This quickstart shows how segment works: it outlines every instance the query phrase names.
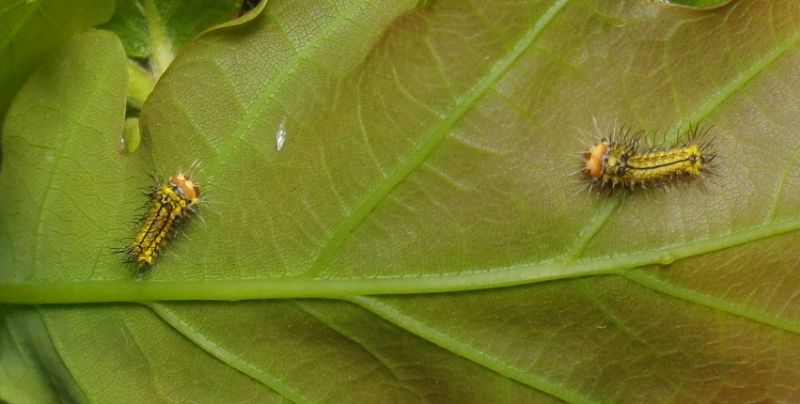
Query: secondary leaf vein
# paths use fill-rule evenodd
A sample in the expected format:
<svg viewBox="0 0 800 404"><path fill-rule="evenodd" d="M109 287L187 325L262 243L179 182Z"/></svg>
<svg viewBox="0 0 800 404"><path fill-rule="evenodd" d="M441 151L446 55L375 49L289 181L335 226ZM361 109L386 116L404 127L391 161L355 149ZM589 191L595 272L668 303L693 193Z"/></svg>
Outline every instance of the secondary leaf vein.
<svg viewBox="0 0 800 404"><path fill-rule="evenodd" d="M330 261L350 234L379 204L383 202L396 186L421 165L436 148L447 136L455 125L511 68L534 42L545 28L570 0L558 0L537 20L509 52L496 63L486 76L480 79L466 95L460 99L439 124L434 127L420 144L386 177L376 185L355 210L347 214L330 238L305 275L310 276L316 275L326 268Z"/></svg>
<svg viewBox="0 0 800 404"><path fill-rule="evenodd" d="M374 298L364 297L354 297L349 300L389 322L444 349L503 376L565 401L575 403L587 403L592 401L576 392L550 382L543 378L528 373L498 358L479 351L470 345L429 326L423 322L397 310L389 305L385 304Z"/></svg>
<svg viewBox="0 0 800 404"><path fill-rule="evenodd" d="M624 277L633 282L647 288L669 296L710 308L728 313L788 332L800 335L800 323L740 304L724 300L724 299L670 283L647 274L640 270L633 270L623 273Z"/></svg>
<svg viewBox="0 0 800 404"><path fill-rule="evenodd" d="M234 369L246 375L294 402L307 403L312 401L299 392L284 384L275 377L254 366L245 360L210 340L187 323L177 314L162 304L156 303L149 303L148 307L174 329L207 353Z"/></svg>

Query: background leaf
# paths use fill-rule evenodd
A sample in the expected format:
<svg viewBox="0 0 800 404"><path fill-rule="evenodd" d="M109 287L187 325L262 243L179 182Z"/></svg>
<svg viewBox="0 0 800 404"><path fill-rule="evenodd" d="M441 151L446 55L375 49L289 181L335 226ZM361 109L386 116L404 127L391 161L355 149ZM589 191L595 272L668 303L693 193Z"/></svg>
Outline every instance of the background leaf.
<svg viewBox="0 0 800 404"><path fill-rule="evenodd" d="M142 110L146 148L130 157L110 153L123 123L120 114L102 109L125 101L115 73L94 85L109 89L108 98L87 97L82 88L64 87L43 95L48 74L30 81L9 114L4 147L18 151L0 173L2 215L0 293L6 303L137 301L145 304L6 307L4 350L32 362L31 390L43 373L76 398L111 401L136 386L144 395L168 401L202 391L218 392L225 400L362 401L573 401L795 401L800 395L800 332L797 257L800 200L791 190L798 185L796 103L800 4L792 1L736 2L712 12L615 1L555 1L475 3L440 0L415 8L417 2L275 2L250 23L209 33L191 43L165 74ZM581 193L578 154L617 122L650 131L686 129L689 123L713 124L718 163L705 183L611 198ZM203 164L195 176L204 188L203 221L192 220L145 280L137 280L103 247L132 236L125 219L144 199L131 190L151 185L144 168L151 164L166 176L197 159ZM56 150L92 156L47 170L43 139ZM67 129L45 127L35 106L56 94L75 94L56 103L63 112L44 121ZM77 41L67 61L97 56L81 43L95 36L121 50L105 33ZM265 299L241 302L147 302L152 300ZM97 128L84 135L71 120ZM119 53L106 51L109 71ZM278 132L286 133L283 148L275 147Z"/></svg>
<svg viewBox="0 0 800 404"><path fill-rule="evenodd" d="M55 0L27 1L22 0L11 0L0 3L0 60L4 61L0 65L0 123L12 99L26 78L44 58L64 43L74 34L80 30L107 21L114 11L114 2L99 0L83 0L66 2Z"/></svg>
<svg viewBox="0 0 800 404"><path fill-rule="evenodd" d="M144 0L120 0L112 20L102 27L118 34L125 46L126 52L130 57L142 59L152 58L151 64L158 77L165 70L174 57L175 53L208 27L234 18L241 6L242 0L217 1L213 0L189 1L172 0L166 1Z"/></svg>

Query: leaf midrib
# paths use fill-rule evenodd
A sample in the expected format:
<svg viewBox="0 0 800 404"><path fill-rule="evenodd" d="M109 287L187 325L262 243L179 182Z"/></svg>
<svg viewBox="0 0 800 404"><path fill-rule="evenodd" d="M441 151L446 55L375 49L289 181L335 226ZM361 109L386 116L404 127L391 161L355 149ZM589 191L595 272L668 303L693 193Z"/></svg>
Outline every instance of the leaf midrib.
<svg viewBox="0 0 800 404"><path fill-rule="evenodd" d="M621 274L628 269L658 264L665 265L681 259L722 250L800 229L800 217L742 230L717 237L634 254L577 260L567 256L515 266L478 270L469 272L405 274L364 278L256 278L205 280L153 280L137 281L124 277L114 280L89 280L24 282L6 281L0 282L0 300L9 303L74 303L124 301L143 302L159 300L237 300L287 298L339 298L356 295L435 293L486 289L522 285L546 281L598 275Z"/></svg>

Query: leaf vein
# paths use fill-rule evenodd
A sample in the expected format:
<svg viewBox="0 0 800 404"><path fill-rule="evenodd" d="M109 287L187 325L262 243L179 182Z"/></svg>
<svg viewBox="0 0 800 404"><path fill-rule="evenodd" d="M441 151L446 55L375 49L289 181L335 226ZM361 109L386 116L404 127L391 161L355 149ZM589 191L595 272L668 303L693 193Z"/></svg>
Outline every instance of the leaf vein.
<svg viewBox="0 0 800 404"><path fill-rule="evenodd" d="M301 403L308 403L313 401L297 391L284 384L277 378L257 368L245 360L226 350L221 346L212 342L199 332L195 330L175 313L160 303L149 303L148 307L176 331L195 344L201 349L230 367L259 382L291 401Z"/></svg>
<svg viewBox="0 0 800 404"><path fill-rule="evenodd" d="M421 402L425 399L416 391L406 384L391 364L377 352L358 339L358 338L347 332L341 327L337 326L303 302L295 300L294 303L299 309L323 325L345 338L359 347L368 355L376 361L379 365L387 370L396 381L398 386L405 390L410 392L416 396Z"/></svg>
<svg viewBox="0 0 800 404"><path fill-rule="evenodd" d="M389 305L385 304L374 298L366 297L353 297L349 300L385 320L410 333L426 340L456 355L510 379L562 400L574 403L587 403L592 401L576 392L555 384L543 378L528 373L498 358L479 351L473 347L437 329L426 324L422 321L399 311Z"/></svg>
<svg viewBox="0 0 800 404"><path fill-rule="evenodd" d="M716 310L728 313L791 333L800 334L800 322L793 321L759 310L751 308L741 304L728 301L714 296L676 285L646 274L641 270L631 270L621 274L627 279L645 288L659 292L668 296L683 300Z"/></svg>
<svg viewBox="0 0 800 404"><path fill-rule="evenodd" d="M305 275L312 276L323 271L349 235L407 176L417 169L447 136L455 125L511 68L534 42L545 28L570 0L557 0L530 28L505 56L500 59L492 68L465 96L458 100L454 106L428 134L423 142L416 147L390 174L377 184L356 209L346 216L330 238Z"/></svg>

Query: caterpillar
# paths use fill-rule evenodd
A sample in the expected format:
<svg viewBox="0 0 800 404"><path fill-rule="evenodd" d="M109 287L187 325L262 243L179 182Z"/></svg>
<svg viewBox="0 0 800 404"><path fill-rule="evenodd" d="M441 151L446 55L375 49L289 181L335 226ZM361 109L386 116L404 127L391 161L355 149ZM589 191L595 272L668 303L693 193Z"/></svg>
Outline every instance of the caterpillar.
<svg viewBox="0 0 800 404"><path fill-rule="evenodd" d="M645 150L640 150L639 144L643 136L643 132L631 133L630 129L623 127L613 133L609 139L603 138L583 154L583 174L590 182L590 189L596 188L601 191L608 191L625 188L629 189L661 187L682 179L689 180L699 177L709 171L709 163L718 156L710 150L713 142L706 137L711 127L690 126L688 139L682 144L675 147L662 149L649 147Z"/></svg>
<svg viewBox="0 0 800 404"><path fill-rule="evenodd" d="M126 262L136 265L140 276L144 274L154 263L157 257L168 241L174 237L178 225L186 218L192 214L200 203L200 187L184 174L180 173L171 177L164 183L157 183L154 189L149 193L151 206L148 212L140 221L139 229L131 243L119 251L126 255Z"/></svg>

